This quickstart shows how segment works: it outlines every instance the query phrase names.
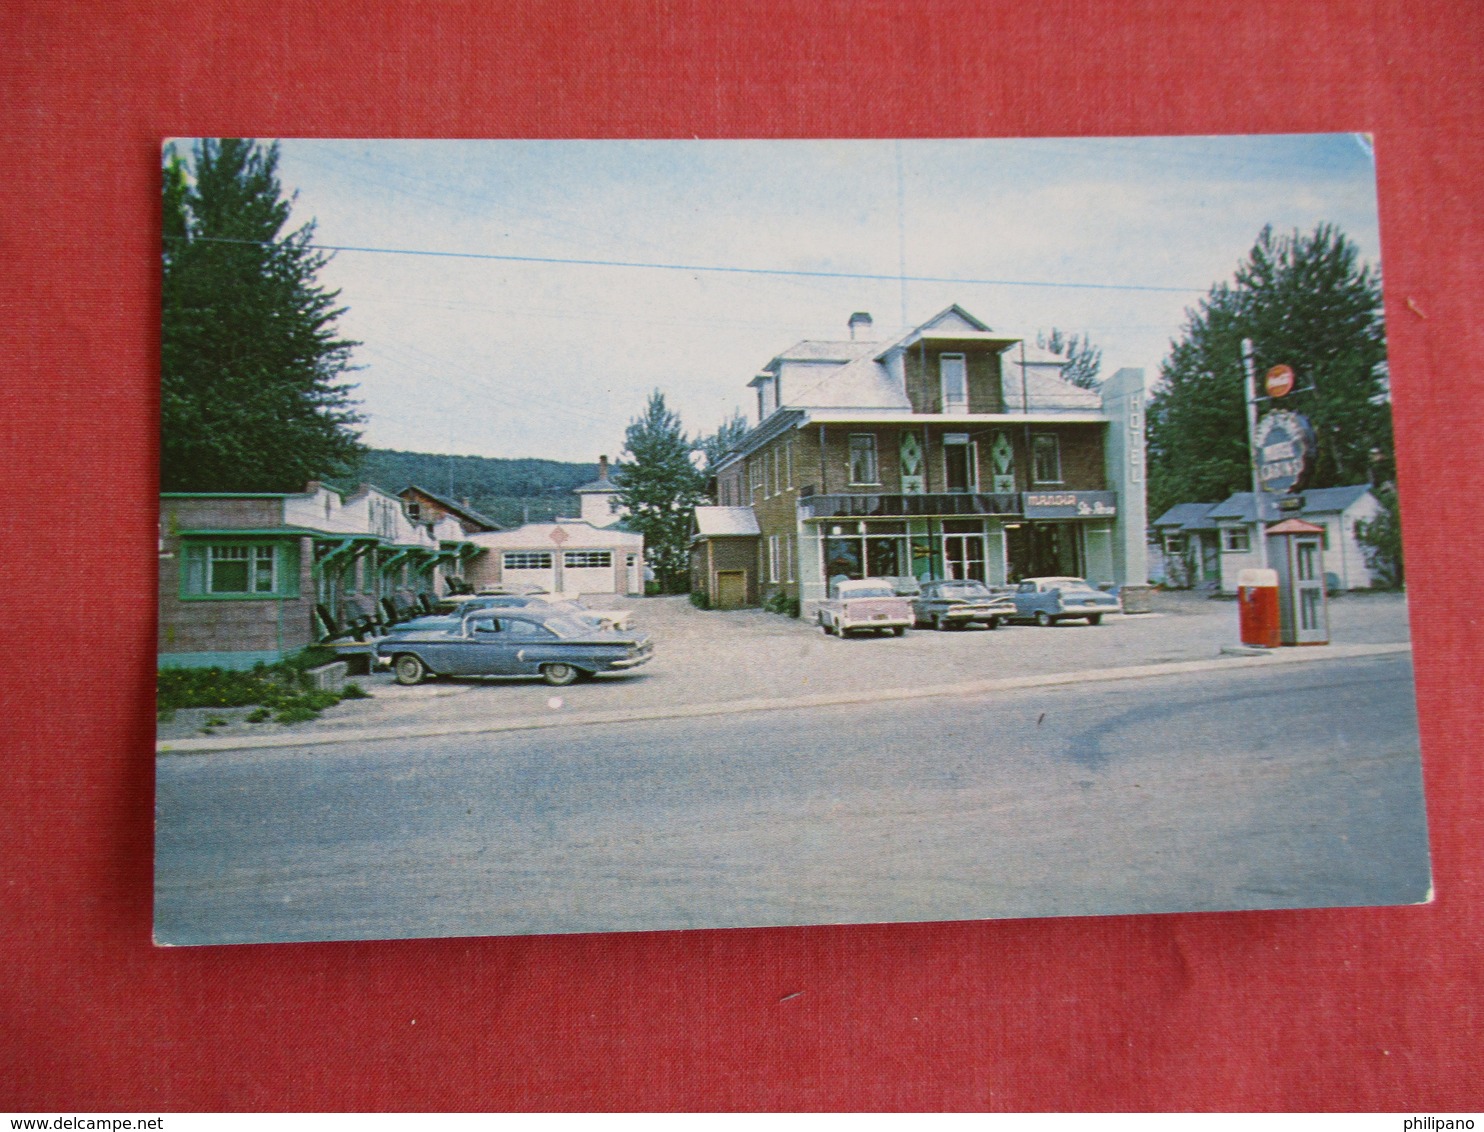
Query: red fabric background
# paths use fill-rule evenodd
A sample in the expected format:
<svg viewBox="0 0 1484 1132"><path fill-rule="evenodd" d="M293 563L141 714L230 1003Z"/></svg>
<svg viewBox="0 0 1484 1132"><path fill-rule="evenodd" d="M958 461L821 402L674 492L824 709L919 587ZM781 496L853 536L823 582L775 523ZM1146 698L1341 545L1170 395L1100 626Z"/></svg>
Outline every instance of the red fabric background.
<svg viewBox="0 0 1484 1132"><path fill-rule="evenodd" d="M1481 299L1481 10L1475 2L1038 3L439 3L8 3L0 11L4 192L1 422L9 484L2 591L13 652L3 683L5 818L0 834L0 1108L98 1110L390 1108L1093 1108L1480 1109L1481 945L1478 633ZM159 141L164 135L517 136L861 136L1241 133L1364 130L1377 135L1389 323L1438 901L1424 908L654 934L155 950L150 935ZM51 619L83 598L103 617ZM62 648L33 652L33 625Z"/></svg>

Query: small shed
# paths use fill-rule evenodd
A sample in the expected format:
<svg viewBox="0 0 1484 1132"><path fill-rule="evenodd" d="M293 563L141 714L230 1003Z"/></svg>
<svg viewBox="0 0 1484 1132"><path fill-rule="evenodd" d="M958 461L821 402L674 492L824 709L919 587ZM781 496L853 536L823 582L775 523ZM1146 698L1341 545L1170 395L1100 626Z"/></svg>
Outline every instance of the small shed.
<svg viewBox="0 0 1484 1132"><path fill-rule="evenodd" d="M1206 502L1176 504L1150 524L1158 538L1165 567L1163 580L1169 585L1179 588L1195 587L1219 582L1221 575L1217 525L1210 515L1218 504Z"/></svg>
<svg viewBox="0 0 1484 1132"><path fill-rule="evenodd" d="M694 529L690 549L692 591L704 593L714 608L737 608L759 604L758 547L761 531L753 508L744 506L697 506L695 510Z"/></svg>

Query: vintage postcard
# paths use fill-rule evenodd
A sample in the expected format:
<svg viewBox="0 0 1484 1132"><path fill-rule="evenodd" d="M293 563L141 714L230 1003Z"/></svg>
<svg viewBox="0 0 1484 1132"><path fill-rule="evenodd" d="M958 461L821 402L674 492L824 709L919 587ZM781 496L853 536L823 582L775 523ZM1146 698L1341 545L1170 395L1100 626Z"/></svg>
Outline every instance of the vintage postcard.
<svg viewBox="0 0 1484 1132"><path fill-rule="evenodd" d="M1236 137L802 141L491 141L175 139L163 147L162 420L155 935L161 945L588 932L1410 904L1432 898L1393 447L1373 150L1365 134Z"/></svg>

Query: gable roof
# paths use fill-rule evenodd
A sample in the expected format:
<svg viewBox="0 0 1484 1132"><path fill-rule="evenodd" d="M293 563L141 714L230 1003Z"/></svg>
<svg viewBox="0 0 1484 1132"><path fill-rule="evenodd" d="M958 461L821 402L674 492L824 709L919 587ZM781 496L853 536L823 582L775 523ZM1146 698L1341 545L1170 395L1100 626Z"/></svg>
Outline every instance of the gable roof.
<svg viewBox="0 0 1484 1132"><path fill-rule="evenodd" d="M414 484L410 484L397 494L405 500L408 492L416 492L436 503L461 520L473 525L496 531L504 529L503 525L483 515L477 511L461 503L440 495Z"/></svg>
<svg viewBox="0 0 1484 1132"><path fill-rule="evenodd" d="M1299 513L1307 515L1342 512L1369 492L1369 485L1362 484L1334 488L1310 489L1301 493L1302 505ZM1237 492L1211 510L1209 519L1250 523L1255 521L1254 495L1250 492ZM1278 517L1277 495L1267 493L1264 521L1271 521Z"/></svg>
<svg viewBox="0 0 1484 1132"><path fill-rule="evenodd" d="M696 537L741 536L753 536L761 534L760 527L753 509L745 506L696 506L695 511Z"/></svg>
<svg viewBox="0 0 1484 1132"><path fill-rule="evenodd" d="M1176 528L1187 530L1214 529L1214 525L1209 518L1209 512L1218 505L1207 502L1176 504L1150 524L1156 528Z"/></svg>

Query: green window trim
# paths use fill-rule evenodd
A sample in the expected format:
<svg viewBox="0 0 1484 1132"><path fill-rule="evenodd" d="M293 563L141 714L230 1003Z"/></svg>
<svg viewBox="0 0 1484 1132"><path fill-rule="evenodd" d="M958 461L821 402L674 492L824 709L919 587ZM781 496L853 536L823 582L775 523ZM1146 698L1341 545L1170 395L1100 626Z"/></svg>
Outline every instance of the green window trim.
<svg viewBox="0 0 1484 1132"><path fill-rule="evenodd" d="M299 547L297 541L253 539L191 540L183 543L180 558L179 597L183 601L236 601L292 599L299 596Z"/></svg>

